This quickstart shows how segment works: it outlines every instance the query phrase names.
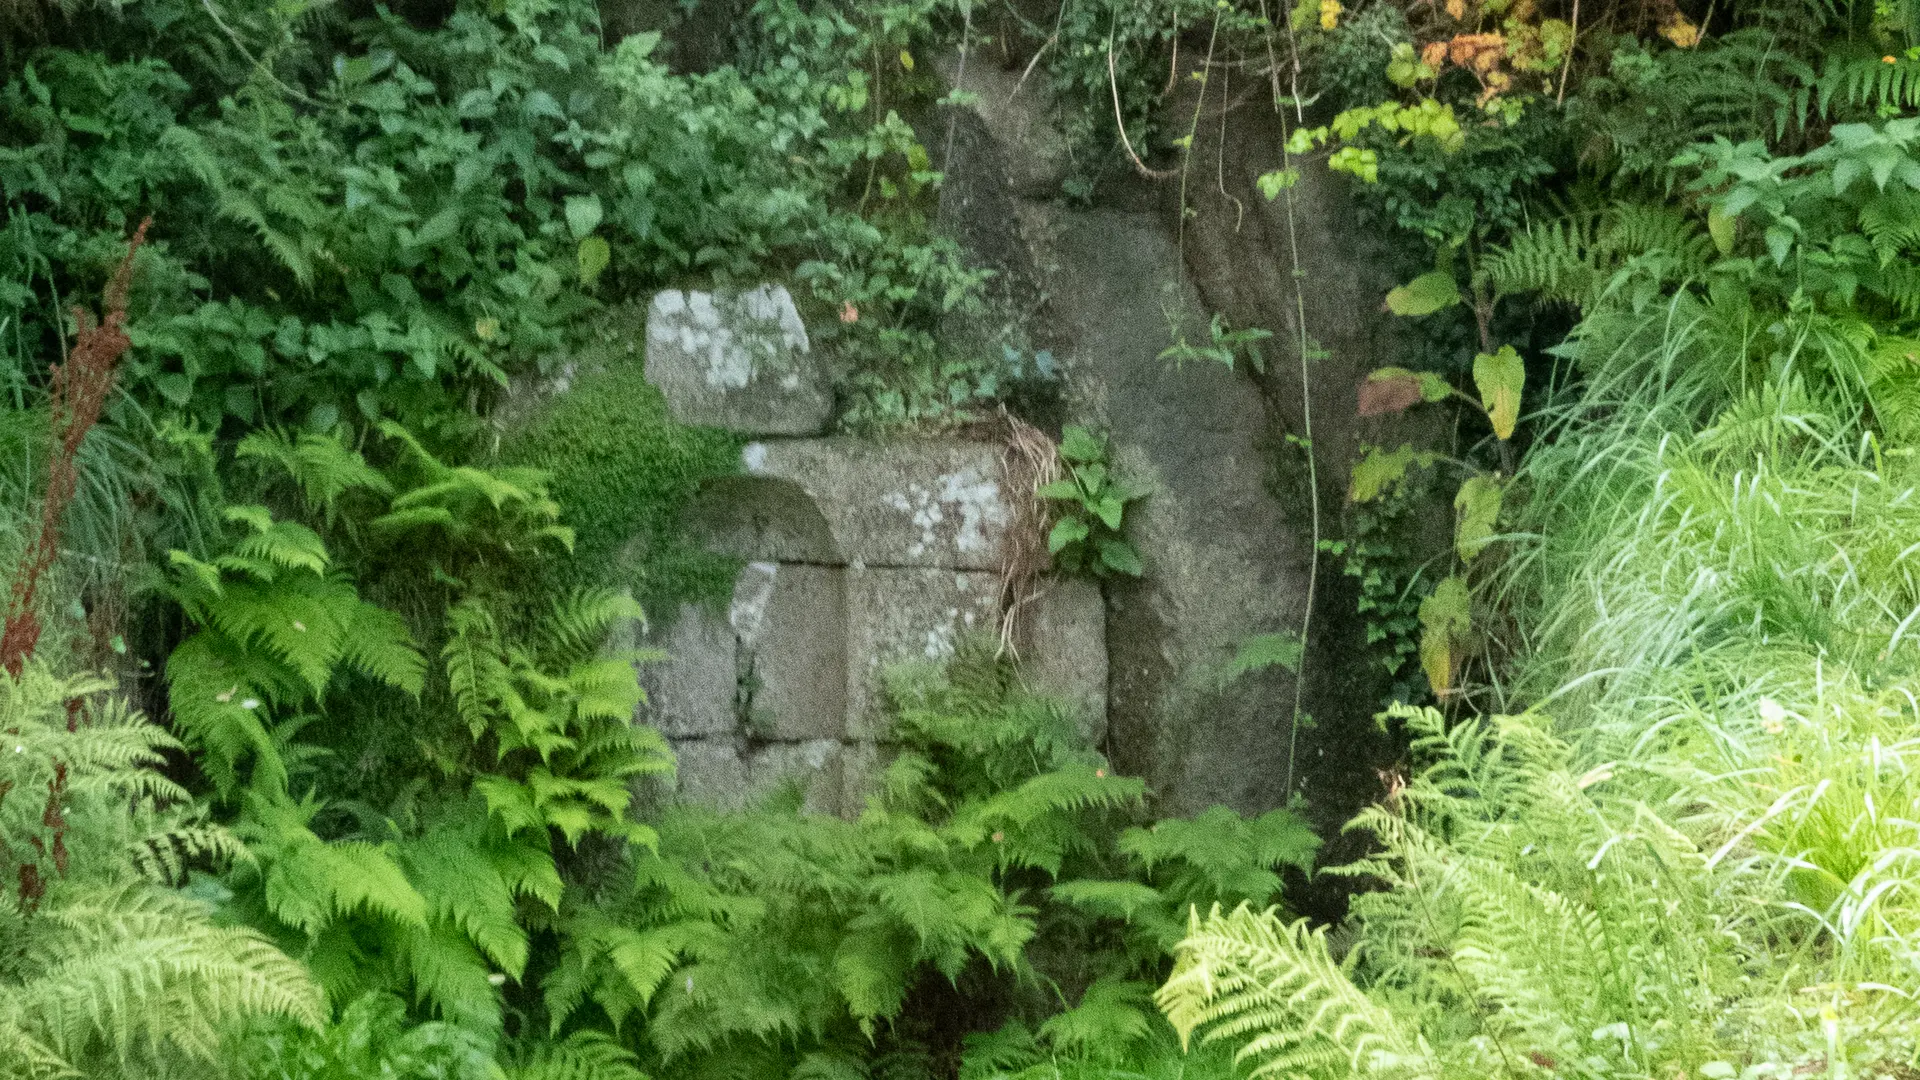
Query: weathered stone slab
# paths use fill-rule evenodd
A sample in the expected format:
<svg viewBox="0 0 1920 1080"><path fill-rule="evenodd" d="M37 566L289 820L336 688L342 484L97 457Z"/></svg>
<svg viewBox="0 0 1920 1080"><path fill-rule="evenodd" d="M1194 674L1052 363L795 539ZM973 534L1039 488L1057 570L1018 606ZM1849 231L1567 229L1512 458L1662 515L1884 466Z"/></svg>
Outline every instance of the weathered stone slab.
<svg viewBox="0 0 1920 1080"><path fill-rule="evenodd" d="M671 743L678 764L672 788L681 800L722 810L737 810L745 808L755 795L747 761L743 758L736 740L730 738L675 740Z"/></svg>
<svg viewBox="0 0 1920 1080"><path fill-rule="evenodd" d="M740 293L669 290L655 294L647 315L645 377L662 391L674 417L684 423L721 427L748 435L816 435L826 429L832 410L831 378L823 361L814 354L804 326L785 287L764 285Z"/></svg>
<svg viewBox="0 0 1920 1080"><path fill-rule="evenodd" d="M883 678L886 667L903 660L942 660L952 655L958 642L969 633L994 633L998 580L996 573L925 568L880 568L849 568L847 580L848 637L847 652L847 735L857 741L879 741L887 732Z"/></svg>
<svg viewBox="0 0 1920 1080"><path fill-rule="evenodd" d="M847 705L847 620L845 570L838 567L756 562L745 568L738 579L729 617L738 642L745 696L743 712L748 731L756 738L779 740L839 739L844 730Z"/></svg>
<svg viewBox="0 0 1920 1080"><path fill-rule="evenodd" d="M748 775L753 799L764 799L786 783L801 782L805 792L802 810L809 813L836 814L842 813L842 744L834 740L810 740L802 742L778 742L756 746L749 750L747 760Z"/></svg>
<svg viewBox="0 0 1920 1080"><path fill-rule="evenodd" d="M737 725L738 665L735 632L727 616L697 605L683 604L669 625L657 628L645 638L642 645L666 652L666 659L639 665L639 679L648 696L636 711L636 720L653 726L670 739L734 734Z"/></svg>
<svg viewBox="0 0 1920 1080"><path fill-rule="evenodd" d="M745 558L783 562L832 562L855 566L947 567L970 570L997 569L1009 513L1000 485L997 446L943 438L872 441L835 437L750 443L744 450L744 475L711 487L692 512L691 521L716 549Z"/></svg>
<svg viewBox="0 0 1920 1080"><path fill-rule="evenodd" d="M1095 747L1102 745L1106 732L1108 665L1106 645L1106 607L1098 584L1085 579L1060 577L1047 582L1044 591L1021 610L1020 672L1030 689L1059 699L1071 709L1083 736Z"/></svg>
<svg viewBox="0 0 1920 1080"><path fill-rule="evenodd" d="M841 781L840 815L850 819L857 819L865 810L869 796L879 792L885 770L897 754L896 750L869 742L844 743L841 759L840 777Z"/></svg>

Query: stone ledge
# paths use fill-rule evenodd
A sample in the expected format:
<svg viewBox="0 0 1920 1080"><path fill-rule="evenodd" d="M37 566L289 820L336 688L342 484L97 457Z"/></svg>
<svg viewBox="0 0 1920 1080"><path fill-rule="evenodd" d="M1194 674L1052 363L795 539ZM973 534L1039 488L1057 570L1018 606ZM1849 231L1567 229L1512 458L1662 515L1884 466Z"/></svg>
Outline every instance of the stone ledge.
<svg viewBox="0 0 1920 1080"><path fill-rule="evenodd" d="M867 566L940 567L963 570L995 570L999 565L1005 529L1011 518L1001 489L998 446L949 438L901 439L875 443L848 437L752 442L743 451L743 475L710 484L689 513L689 525L719 551L750 560Z"/></svg>

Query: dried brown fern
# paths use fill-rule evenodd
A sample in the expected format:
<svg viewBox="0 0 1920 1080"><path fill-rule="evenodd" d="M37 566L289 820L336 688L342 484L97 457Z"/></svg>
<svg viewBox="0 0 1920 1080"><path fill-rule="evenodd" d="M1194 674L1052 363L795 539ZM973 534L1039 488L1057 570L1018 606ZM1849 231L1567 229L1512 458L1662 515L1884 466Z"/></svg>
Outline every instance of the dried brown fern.
<svg viewBox="0 0 1920 1080"><path fill-rule="evenodd" d="M98 321L83 309L75 307L76 343L64 362L50 366L50 393L52 449L42 512L34 538L23 552L13 580L4 626L0 633L0 667L17 678L35 650L42 630L36 608L37 585L59 556L60 521L76 490L78 481L78 454L82 441L99 419L113 385L119 361L131 344L124 330L127 298L135 256L150 223L149 218L135 231L126 254L103 292L102 316Z"/></svg>

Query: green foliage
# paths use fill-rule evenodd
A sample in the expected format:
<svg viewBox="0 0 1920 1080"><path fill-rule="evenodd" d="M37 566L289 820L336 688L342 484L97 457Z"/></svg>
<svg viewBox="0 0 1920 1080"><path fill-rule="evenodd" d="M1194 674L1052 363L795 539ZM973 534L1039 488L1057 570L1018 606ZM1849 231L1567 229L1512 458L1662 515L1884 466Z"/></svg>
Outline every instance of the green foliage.
<svg viewBox="0 0 1920 1080"><path fill-rule="evenodd" d="M225 1030L248 1017L281 1017L290 1025L317 1027L324 1016L318 991L305 971L256 932L219 925L207 904L175 889L186 863L209 863L246 855L237 843L181 806L185 792L158 772L163 753L179 747L167 734L108 695L108 684L95 678L60 678L31 661L17 680L0 672L0 725L6 744L0 755L0 866L9 887L0 908L0 931L8 946L0 952L0 1074L9 1077L202 1075L220 1062Z"/></svg>
<svg viewBox="0 0 1920 1080"><path fill-rule="evenodd" d="M1584 315L1562 355L1577 362L1579 382L1553 395L1518 474L1496 491L1460 492L1458 556L1483 545L1487 517L1512 519L1506 563L1474 584L1450 576L1423 602L1429 675L1459 687L1462 633L1501 658L1482 694L1500 712L1550 700L1555 717L1389 709L1411 737L1416 768L1352 823L1378 840L1377 853L1334 871L1378 886L1356 897L1338 948L1307 927L1249 907L1196 920L1160 1000L1177 1026L1235 1047L1248 1067L1292 1075L1509 1076L1522 1072L1768 1078L1817 1072L1890 1076L1914 1060L1907 864L1914 593L1905 565L1915 458L1902 408L1907 369L1874 359L1884 347L1906 351L1913 324L1897 283L1914 258L1897 223L1912 163L1906 120L1833 124L1826 142L1797 154L1723 138L1672 157L1663 175L1699 196L1692 209L1612 201L1536 227L1485 257L1480 268L1498 293L1534 290ZM1492 414L1513 364L1488 351L1475 364L1482 405ZM1857 83L1897 99L1899 74Z"/></svg>
<svg viewBox="0 0 1920 1080"><path fill-rule="evenodd" d="M1215 313L1208 323L1209 343L1193 345L1186 338L1184 329L1176 323L1174 328L1175 342L1158 355L1160 360L1170 360L1179 366L1190 360L1205 360L1221 364L1230 369L1235 367L1238 358L1244 354L1249 367L1264 374L1267 366L1258 344L1273 337L1272 331L1257 327L1230 329L1222 315Z"/></svg>
<svg viewBox="0 0 1920 1080"><path fill-rule="evenodd" d="M1478 402L1453 389L1442 376L1390 367L1372 372L1360 391L1361 416L1397 412L1419 402L1442 400L1449 396L1478 405L1487 417L1505 461L1517 419L1526 376L1525 365L1511 346L1503 346L1498 353L1477 355L1472 372L1479 394ZM1420 659L1434 694L1444 696L1453 690L1460 664L1473 645L1473 620L1466 578L1455 572L1440 581L1429 595L1419 601L1416 617L1421 628ZM1506 482L1499 472L1485 473L1468 466L1471 473L1457 491L1453 503L1456 512L1453 549L1464 571L1497 539ZM1441 459L1439 454L1417 452L1406 444L1391 453L1373 446L1354 467L1349 489L1349 501L1361 505L1400 492L1409 467L1426 467ZM1451 275L1439 271L1448 289L1455 288ZM1392 671L1402 652L1396 640ZM1363 601L1379 602L1377 597L1363 596ZM1406 603L1404 591L1397 602Z"/></svg>
<svg viewBox="0 0 1920 1080"><path fill-rule="evenodd" d="M556 1031L594 1014L639 1035L659 1074L814 1075L809 1070L880 1068L887 1056L911 1052L925 1019L908 1011L908 1002L944 983L968 1000L1015 1002L1015 1018L990 1041L969 1040L967 1075L1010 1075L1042 1061L1119 1064L1136 1047L1170 1049L1170 1036L1144 1005L1188 903L1270 901L1280 888L1279 868L1309 863L1318 839L1285 811L1246 821L1220 808L1193 820L1138 827L1143 786L1116 774L1081 742L1065 712L1014 687L1008 671L984 656L959 660L946 673L909 669L894 676L897 752L858 822L794 814L778 802L740 815L677 807L660 818L658 851L632 850L634 882L596 904L565 908L557 926L568 944L545 984L545 1006ZM1070 993L1080 1006L1058 1011Z"/></svg>
<svg viewBox="0 0 1920 1080"><path fill-rule="evenodd" d="M1393 479L1365 500L1354 495L1347 509L1347 538L1322 541L1321 549L1339 560L1342 574L1355 580L1358 592L1357 613L1363 618L1369 663L1387 676L1389 686L1381 704L1419 701L1431 691L1416 665L1408 665L1417 654L1421 628L1417 612L1431 586L1428 576L1434 547L1421 522L1420 510L1438 476L1430 467L1432 454L1417 474L1407 468L1418 460L1410 446L1405 446L1405 464L1399 463L1400 451L1387 456ZM1355 469L1356 484L1379 453L1372 450Z"/></svg>
<svg viewBox="0 0 1920 1080"><path fill-rule="evenodd" d="M1057 505L1054 523L1048 534L1048 549L1058 565L1070 571L1090 573L1099 578L1116 572L1138 577L1143 571L1137 552L1121 535L1126 505L1145 496L1147 492L1114 475L1107 458L1106 440L1077 425L1068 425L1058 451L1069 475L1038 487L1036 495Z"/></svg>
<svg viewBox="0 0 1920 1080"><path fill-rule="evenodd" d="M650 609L670 611L682 601L718 602L730 594L735 564L691 547L677 531L679 514L703 480L736 471L739 459L739 440L717 431L687 428L671 423L659 390L646 382L638 364L583 374L514 435L502 454L509 460L536 465L550 475L548 491L566 510L566 520L575 533L575 558L553 568L569 578L561 584L575 587L603 582L616 573L634 582L637 595ZM628 546L640 548L638 559Z"/></svg>

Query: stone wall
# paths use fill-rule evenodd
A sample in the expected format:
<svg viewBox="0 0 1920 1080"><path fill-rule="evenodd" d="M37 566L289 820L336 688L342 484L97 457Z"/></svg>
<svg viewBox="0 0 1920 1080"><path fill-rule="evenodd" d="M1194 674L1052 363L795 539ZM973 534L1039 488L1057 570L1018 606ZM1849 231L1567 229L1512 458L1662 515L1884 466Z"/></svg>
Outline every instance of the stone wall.
<svg viewBox="0 0 1920 1080"><path fill-rule="evenodd" d="M690 512L688 525L713 548L744 560L727 611L686 606L648 635L669 657L641 670L650 697L639 718L660 728L679 755L678 795L720 807L740 807L788 782L802 785L808 810L854 816L888 754L883 672L896 661L945 659L966 635L998 633L1001 551L1012 520L995 444L944 437L907 438L878 442L825 434L829 381L784 288L765 286L742 294L662 293L652 303L646 335L646 377L661 388L677 418L758 437L743 450L740 474L708 485ZM1069 701L1095 742L1104 735L1106 707L1105 612L1099 590L1085 582L1055 582L1031 608L1022 664L1030 682Z"/></svg>

